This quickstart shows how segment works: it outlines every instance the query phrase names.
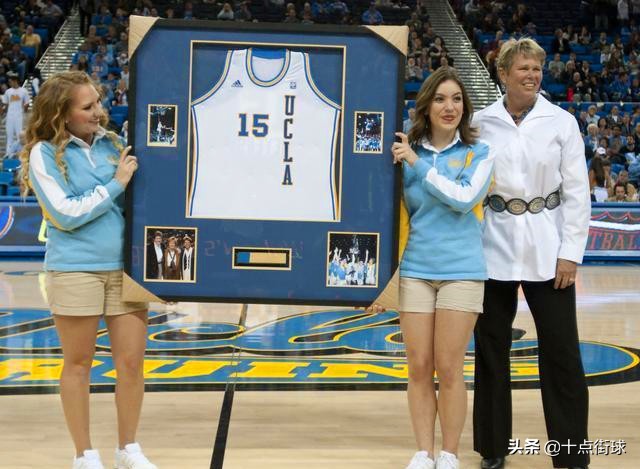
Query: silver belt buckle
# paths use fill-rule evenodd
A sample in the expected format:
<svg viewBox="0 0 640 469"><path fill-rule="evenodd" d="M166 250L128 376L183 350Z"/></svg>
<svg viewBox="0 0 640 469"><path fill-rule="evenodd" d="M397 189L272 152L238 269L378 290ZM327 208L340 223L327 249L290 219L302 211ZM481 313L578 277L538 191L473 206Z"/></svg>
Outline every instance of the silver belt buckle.
<svg viewBox="0 0 640 469"><path fill-rule="evenodd" d="M514 215L521 215L527 211L527 203L524 199L515 198L510 200L506 203L507 211Z"/></svg>
<svg viewBox="0 0 640 469"><path fill-rule="evenodd" d="M544 209L546 205L546 201L545 198L541 197L536 197L530 201L528 205L528 209L531 213L535 214L539 213Z"/></svg>

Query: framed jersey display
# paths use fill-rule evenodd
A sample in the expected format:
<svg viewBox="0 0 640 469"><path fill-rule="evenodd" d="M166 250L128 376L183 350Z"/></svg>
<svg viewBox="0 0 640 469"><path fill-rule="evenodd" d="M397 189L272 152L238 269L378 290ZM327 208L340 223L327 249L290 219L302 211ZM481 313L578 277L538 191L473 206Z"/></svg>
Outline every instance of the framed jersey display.
<svg viewBox="0 0 640 469"><path fill-rule="evenodd" d="M130 40L131 71L129 109L129 141L140 165L127 194L126 262L126 298L247 303L284 303L365 306L377 301L391 306L397 296L398 232L401 180L389 150L396 130L402 127L404 65L408 31L406 27L343 27L172 20L132 16Z"/></svg>

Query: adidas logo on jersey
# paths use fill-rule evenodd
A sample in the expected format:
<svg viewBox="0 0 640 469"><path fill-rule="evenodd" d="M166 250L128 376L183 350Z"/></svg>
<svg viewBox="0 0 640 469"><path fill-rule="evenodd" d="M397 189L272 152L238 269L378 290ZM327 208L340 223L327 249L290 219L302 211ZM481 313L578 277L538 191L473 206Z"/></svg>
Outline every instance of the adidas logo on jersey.
<svg viewBox="0 0 640 469"><path fill-rule="evenodd" d="M239 88L243 87L242 82L241 84L240 80L236 80L231 86L233 87L237 87Z"/></svg>

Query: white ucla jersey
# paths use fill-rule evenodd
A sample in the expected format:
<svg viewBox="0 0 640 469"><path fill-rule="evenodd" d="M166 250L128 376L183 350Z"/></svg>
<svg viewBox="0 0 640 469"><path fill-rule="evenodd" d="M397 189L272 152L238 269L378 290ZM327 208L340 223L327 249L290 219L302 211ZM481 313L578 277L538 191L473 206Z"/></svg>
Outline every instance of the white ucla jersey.
<svg viewBox="0 0 640 469"><path fill-rule="evenodd" d="M282 58L258 58L250 49L228 51L222 78L207 94L191 103L194 157L189 207L189 216L207 218L303 221L335 221L338 216L338 202L336 192L336 150L341 107L321 94L311 78L308 54L286 50Z"/></svg>

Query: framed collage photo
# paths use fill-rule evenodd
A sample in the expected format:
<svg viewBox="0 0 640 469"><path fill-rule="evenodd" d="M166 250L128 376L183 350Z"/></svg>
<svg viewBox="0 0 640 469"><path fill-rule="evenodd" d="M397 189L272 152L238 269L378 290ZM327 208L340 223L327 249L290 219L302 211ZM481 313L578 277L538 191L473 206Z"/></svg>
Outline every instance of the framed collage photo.
<svg viewBox="0 0 640 469"><path fill-rule="evenodd" d="M354 27L322 26L312 29L297 25L173 20L132 17L130 107L130 143L140 166L127 192L125 269L132 291L149 293L150 297L168 301L188 301L366 306L397 288L398 238L401 172L393 163L389 145L402 124L404 64L408 31L406 27ZM171 68L156 59L160 56L171 56Z"/></svg>

